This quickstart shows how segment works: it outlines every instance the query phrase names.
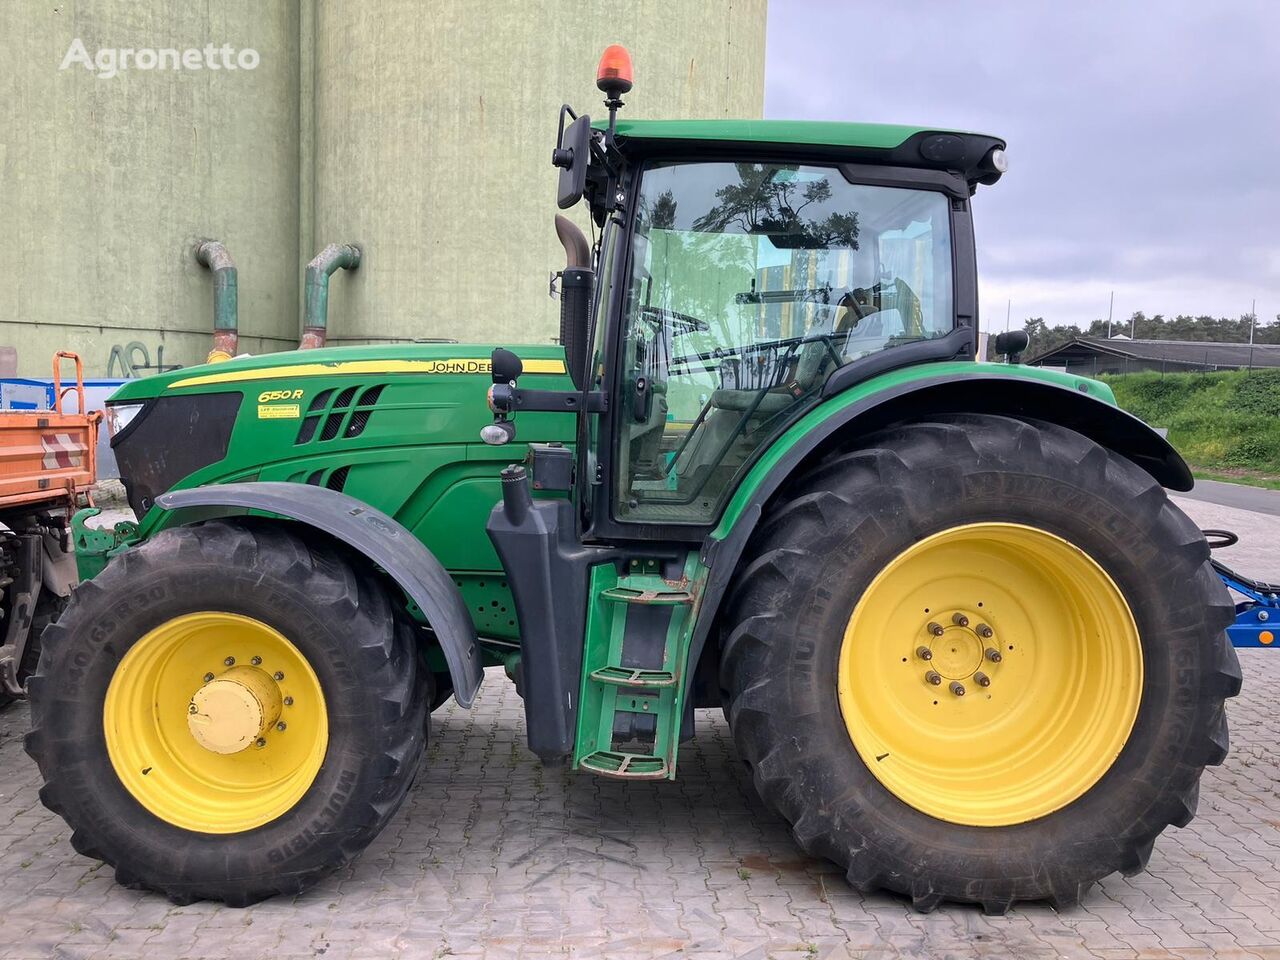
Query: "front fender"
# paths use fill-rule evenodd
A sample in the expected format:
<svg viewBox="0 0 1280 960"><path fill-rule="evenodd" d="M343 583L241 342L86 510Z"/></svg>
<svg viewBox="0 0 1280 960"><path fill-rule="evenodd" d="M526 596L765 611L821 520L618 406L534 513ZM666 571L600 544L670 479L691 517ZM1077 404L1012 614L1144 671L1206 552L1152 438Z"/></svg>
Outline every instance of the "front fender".
<svg viewBox="0 0 1280 960"><path fill-rule="evenodd" d="M280 482L250 482L210 485L165 493L155 498L155 508L173 516L146 516L146 530L238 515L254 509L303 523L340 540L384 570L422 611L440 643L450 674L455 698L461 706L470 708L483 678L481 655L474 626L457 586L433 554L401 524L385 514L348 495L317 486Z"/></svg>

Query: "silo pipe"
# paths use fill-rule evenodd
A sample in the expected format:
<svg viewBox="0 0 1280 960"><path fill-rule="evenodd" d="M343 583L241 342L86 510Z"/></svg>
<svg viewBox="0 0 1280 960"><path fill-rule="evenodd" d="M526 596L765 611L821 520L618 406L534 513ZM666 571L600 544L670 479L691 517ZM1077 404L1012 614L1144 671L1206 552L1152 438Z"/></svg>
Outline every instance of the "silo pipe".
<svg viewBox="0 0 1280 960"><path fill-rule="evenodd" d="M331 243L322 249L307 265L305 279L305 305L303 335L298 349L310 349L324 347L326 339L329 279L338 268L353 270L359 266L361 257L360 249L353 245Z"/></svg>
<svg viewBox="0 0 1280 960"><path fill-rule="evenodd" d="M196 245L195 256L198 262L212 271L214 278L214 321L213 346L207 357L207 362L216 362L232 358L238 353L238 296L237 273L235 262L223 244L213 240L205 240Z"/></svg>

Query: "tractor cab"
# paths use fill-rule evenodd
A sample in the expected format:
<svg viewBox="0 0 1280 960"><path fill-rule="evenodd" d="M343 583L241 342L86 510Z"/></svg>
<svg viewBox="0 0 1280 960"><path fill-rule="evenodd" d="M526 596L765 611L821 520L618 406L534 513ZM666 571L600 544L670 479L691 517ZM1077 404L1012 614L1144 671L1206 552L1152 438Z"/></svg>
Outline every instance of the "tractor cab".
<svg viewBox="0 0 1280 960"><path fill-rule="evenodd" d="M518 410L577 409L581 415L577 500L585 540L666 537L695 542L711 529L740 478L769 442L823 399L873 375L928 360L974 359L977 346L976 266L968 199L979 183L995 183L1007 167L1003 141L989 136L897 126L775 121L620 121L617 114L632 83L629 57L615 45L602 57L597 83L606 96L608 122L595 124L564 105L553 161L560 170L558 205L569 209L584 199L599 238L586 261L587 240L571 220L556 218L569 263L564 272L560 338L579 397L572 399L512 388L511 363L495 362L490 402L499 424L485 439L508 441Z"/></svg>

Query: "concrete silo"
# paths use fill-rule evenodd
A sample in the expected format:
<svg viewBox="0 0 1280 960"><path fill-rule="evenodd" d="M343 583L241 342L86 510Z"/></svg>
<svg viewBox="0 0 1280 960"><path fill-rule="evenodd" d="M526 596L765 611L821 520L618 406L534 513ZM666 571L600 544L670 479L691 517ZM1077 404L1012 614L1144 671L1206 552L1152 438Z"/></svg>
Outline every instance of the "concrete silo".
<svg viewBox="0 0 1280 960"><path fill-rule="evenodd" d="M765 0L702 4L649 0L624 5L591 0L568 7L548 0L507 4L398 0L363 5L317 0L265 4L247 0L196 6L111 0L68 3L0 6L0 55L11 67L0 83L0 215L13 243L9 282L0 286L0 375L13 372L43 375L54 348L77 349L94 377L199 363L211 348L213 281L192 253L200 238L222 240L238 264L240 350L252 352L291 349L301 333L302 266L327 242L359 244L361 267L334 276L330 287L329 344L428 337L543 342L553 335L557 308L546 296L548 273L562 264L552 227L556 175L549 162L560 102L603 116L593 71L602 48L615 41L631 48L638 79L623 116L760 116L763 103ZM89 51L221 47L256 52L253 69L121 69L110 77L79 62L59 70L76 40Z"/></svg>
<svg viewBox="0 0 1280 960"><path fill-rule="evenodd" d="M0 347L14 348L19 374L46 376L51 351L67 347L83 354L90 375L120 375L123 365L140 375L175 364L190 365L208 354L212 321L212 281L191 252L198 238L223 240L239 263L241 350L282 350L296 343L298 246L297 12L291 4L242 1L208 5L108 3L4 4L0 12L0 167L0 219L8 233L7 281L0 285ZM255 49L260 60L254 69L208 68L176 69L119 64L123 51L203 48L206 44ZM77 40L101 64L114 55L117 69L91 69L76 59L60 70Z"/></svg>
<svg viewBox="0 0 1280 960"><path fill-rule="evenodd" d="M559 105L565 101L594 116L606 116L593 76L601 51L612 41L628 45L636 67L636 87L628 97L624 117L759 117L763 106L765 0L727 3L581 3L570 6L550 0L507 4L437 3L392 0L374 5L317 5L314 247L327 240L358 242L365 255L358 273L335 279L330 301L332 337L343 343L377 338L428 337L519 342L553 337L557 307L547 296L548 273L564 264L553 230L556 172L550 165Z"/></svg>

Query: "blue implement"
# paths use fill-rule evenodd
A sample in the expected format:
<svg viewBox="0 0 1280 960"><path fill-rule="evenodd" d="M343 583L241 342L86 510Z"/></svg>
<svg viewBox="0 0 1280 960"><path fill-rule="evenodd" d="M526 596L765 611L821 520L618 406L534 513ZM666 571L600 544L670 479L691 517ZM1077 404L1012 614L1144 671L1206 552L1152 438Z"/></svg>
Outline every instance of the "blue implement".
<svg viewBox="0 0 1280 960"><path fill-rule="evenodd" d="M1280 642L1276 642L1280 634L1280 585L1254 580L1239 574L1219 561L1211 560L1212 565L1226 586L1246 599L1236 603L1236 620L1226 629L1233 646L1239 648L1280 648ZM1212 548L1231 546L1239 540L1231 531L1218 530L1203 531Z"/></svg>

